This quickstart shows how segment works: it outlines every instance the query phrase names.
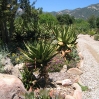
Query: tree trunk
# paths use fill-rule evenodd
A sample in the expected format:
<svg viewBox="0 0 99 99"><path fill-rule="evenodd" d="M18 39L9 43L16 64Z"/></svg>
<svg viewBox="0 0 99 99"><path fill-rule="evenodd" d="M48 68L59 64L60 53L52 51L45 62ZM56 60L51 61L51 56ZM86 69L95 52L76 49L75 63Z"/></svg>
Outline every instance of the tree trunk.
<svg viewBox="0 0 99 99"><path fill-rule="evenodd" d="M8 44L8 38L9 40L8 35L8 33L6 23L6 21L4 21L3 23L2 21L1 28L2 26L1 30L2 38L4 44Z"/></svg>

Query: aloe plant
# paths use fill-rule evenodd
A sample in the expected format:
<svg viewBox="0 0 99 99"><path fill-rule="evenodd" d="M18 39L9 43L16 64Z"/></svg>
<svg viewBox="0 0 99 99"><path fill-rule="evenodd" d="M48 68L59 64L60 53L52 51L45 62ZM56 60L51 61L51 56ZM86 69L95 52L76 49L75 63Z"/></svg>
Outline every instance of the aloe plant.
<svg viewBox="0 0 99 99"><path fill-rule="evenodd" d="M58 42L59 50L63 52L64 53L69 52L65 50L71 50L71 47L75 44L77 37L76 33L75 32L75 31L72 26L64 26L58 27L60 26L55 26L53 30L54 35L56 39Z"/></svg>
<svg viewBox="0 0 99 99"><path fill-rule="evenodd" d="M27 45L25 42L25 45L27 49L27 51L25 51L21 49L21 51L23 54L26 62L32 63L34 67L39 69L39 75L38 79L42 78L43 76L45 80L47 83L48 76L47 67L48 67L47 63L57 54L55 50L56 46L55 48L55 45L50 44L52 43L47 44L46 42L41 41L41 42L34 44L35 43L32 44L28 42Z"/></svg>

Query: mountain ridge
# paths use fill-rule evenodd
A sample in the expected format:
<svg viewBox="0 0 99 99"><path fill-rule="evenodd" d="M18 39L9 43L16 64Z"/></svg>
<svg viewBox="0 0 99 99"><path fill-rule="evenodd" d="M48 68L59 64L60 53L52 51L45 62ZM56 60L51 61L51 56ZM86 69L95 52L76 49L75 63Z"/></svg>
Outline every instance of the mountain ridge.
<svg viewBox="0 0 99 99"><path fill-rule="evenodd" d="M54 11L50 12L51 14L55 15L59 14L57 15L62 14L68 14L75 17L75 18L79 18L86 19L92 15L96 16L97 18L99 15L99 3L95 4L92 4L88 6L81 8L77 8L72 10L66 9L56 12Z"/></svg>

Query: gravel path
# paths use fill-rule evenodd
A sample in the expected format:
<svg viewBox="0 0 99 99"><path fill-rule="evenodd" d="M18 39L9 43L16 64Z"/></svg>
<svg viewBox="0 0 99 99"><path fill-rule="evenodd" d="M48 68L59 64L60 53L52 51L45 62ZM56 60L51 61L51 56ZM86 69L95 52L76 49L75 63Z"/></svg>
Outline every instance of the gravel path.
<svg viewBox="0 0 99 99"><path fill-rule="evenodd" d="M77 43L78 41L78 49L82 54L82 55L84 58L83 63L83 67L82 65L81 69L83 72L83 74L81 76L81 82L86 86L88 86L89 90L84 92L83 93L83 99L99 99L99 41L94 41L93 38L88 35L79 35L78 38Z"/></svg>

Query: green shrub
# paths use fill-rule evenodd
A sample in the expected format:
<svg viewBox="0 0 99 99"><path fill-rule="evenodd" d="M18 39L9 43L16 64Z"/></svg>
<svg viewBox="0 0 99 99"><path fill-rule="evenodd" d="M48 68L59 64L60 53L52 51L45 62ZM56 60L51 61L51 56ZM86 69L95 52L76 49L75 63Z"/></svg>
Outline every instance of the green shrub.
<svg viewBox="0 0 99 99"><path fill-rule="evenodd" d="M98 41L99 39L99 34L95 34L94 36L94 40Z"/></svg>
<svg viewBox="0 0 99 99"><path fill-rule="evenodd" d="M11 54L10 55L11 63L14 65L19 64L23 62L23 55L22 55L19 53L13 53Z"/></svg>
<svg viewBox="0 0 99 99"><path fill-rule="evenodd" d="M37 89L40 91L38 92L35 91L30 93L25 94L25 99L50 99L49 92L49 90L45 89ZM56 99L56 98L55 97L55 99Z"/></svg>
<svg viewBox="0 0 99 99"><path fill-rule="evenodd" d="M24 71L21 71L22 77L22 81L26 89L29 90L29 89L32 85L33 88L35 84L33 84L33 81L37 80L36 79L35 75L33 73L31 69L31 73L26 66L25 68L24 66Z"/></svg>
<svg viewBox="0 0 99 99"><path fill-rule="evenodd" d="M68 69L71 68L76 67L78 62L79 62L80 58L77 51L77 50L75 46L70 50L72 51L68 54L67 55L66 66L67 64Z"/></svg>
<svg viewBox="0 0 99 99"><path fill-rule="evenodd" d="M93 29L92 29L88 31L88 34L91 36L95 35L96 31Z"/></svg>

